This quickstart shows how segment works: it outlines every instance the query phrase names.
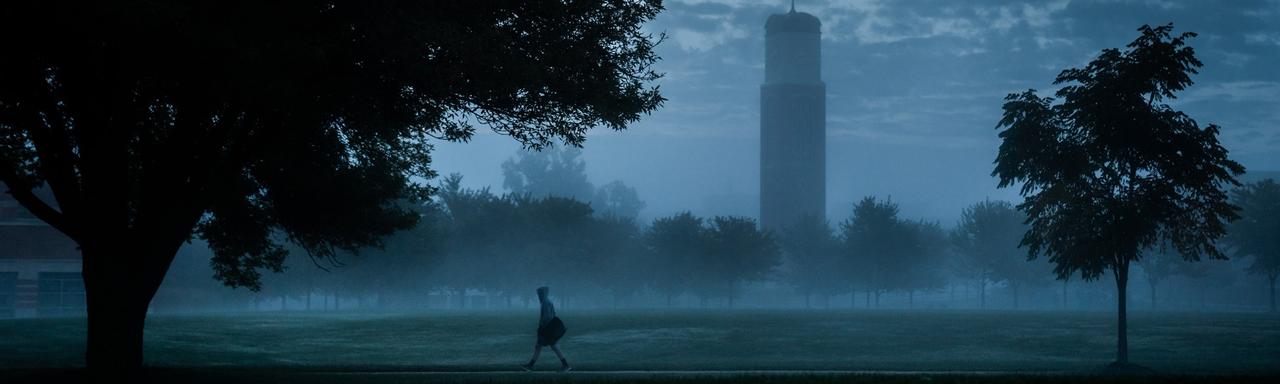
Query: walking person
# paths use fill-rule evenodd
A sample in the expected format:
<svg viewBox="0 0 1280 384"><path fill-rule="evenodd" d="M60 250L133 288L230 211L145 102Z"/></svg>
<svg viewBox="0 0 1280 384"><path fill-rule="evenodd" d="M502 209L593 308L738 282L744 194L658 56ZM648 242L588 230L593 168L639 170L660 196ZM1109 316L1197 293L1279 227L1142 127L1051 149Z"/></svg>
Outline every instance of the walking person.
<svg viewBox="0 0 1280 384"><path fill-rule="evenodd" d="M528 363L520 366L527 371L532 371L543 347L550 347L560 360L561 364L560 372L570 372L572 368L556 344L563 336L567 330L561 319L557 316L553 305L548 297L549 287L543 286L536 289L540 305L540 316L537 337L532 358Z"/></svg>

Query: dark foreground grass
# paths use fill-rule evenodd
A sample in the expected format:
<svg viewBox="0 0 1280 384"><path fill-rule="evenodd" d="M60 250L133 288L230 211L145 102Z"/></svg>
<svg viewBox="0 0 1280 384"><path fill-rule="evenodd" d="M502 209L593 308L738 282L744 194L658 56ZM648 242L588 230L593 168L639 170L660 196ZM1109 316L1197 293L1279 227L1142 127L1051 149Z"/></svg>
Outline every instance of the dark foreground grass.
<svg viewBox="0 0 1280 384"><path fill-rule="evenodd" d="M156 376L184 382L233 375L228 380L239 383L263 376L262 382L549 382L680 382L684 380L738 382L920 382L924 378L946 382L1065 382L1111 380L1090 375L1113 360L1115 344L1114 313L915 311L788 311L746 310L724 311L561 311L570 329L562 346L579 371L567 376L511 372L530 355L537 312L533 310L420 314L235 314L204 316L154 316L147 321L146 362ZM1266 314L1134 313L1130 315L1131 360L1168 376L1145 376L1147 382L1193 382L1205 374L1231 382L1280 373L1280 317ZM83 364L84 320L80 319L0 320L0 384L18 380L18 375L74 375ZM663 374L617 373L621 371L764 371L784 371L758 377L684 373ZM921 372L913 375L864 375L834 374L813 376L813 371ZM555 369L554 356L546 352L539 369ZM1002 375L966 376L955 372L998 372Z"/></svg>
<svg viewBox="0 0 1280 384"><path fill-rule="evenodd" d="M545 373L503 373L487 372L463 373L383 372L323 372L284 368L201 368L197 369L151 368L136 383L241 383L334 384L341 383L364 384L478 383L490 384L523 383L566 384L589 383L624 384L692 383L735 384L967 384L983 383L1004 384L1064 384L1071 383L1116 384L1235 383L1244 384L1275 384L1280 377L1261 375L1159 375L1125 376L1080 373L1074 374L996 374L905 372L901 373L821 373L787 372L575 372L567 374ZM83 371L71 369L33 370L0 371L0 382L17 384L36 383L88 383Z"/></svg>

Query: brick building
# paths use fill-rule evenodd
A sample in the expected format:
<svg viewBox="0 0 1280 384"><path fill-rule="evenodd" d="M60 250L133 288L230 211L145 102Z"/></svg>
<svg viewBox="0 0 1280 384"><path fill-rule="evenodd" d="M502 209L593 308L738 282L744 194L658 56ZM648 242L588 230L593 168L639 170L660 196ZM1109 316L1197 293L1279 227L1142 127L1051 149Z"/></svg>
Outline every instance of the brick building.
<svg viewBox="0 0 1280 384"><path fill-rule="evenodd" d="M63 234L34 217L7 194L0 192L0 318L63 316L84 315L85 301L83 282L80 272L81 267L80 256L75 243ZM46 201L53 201L45 196Z"/></svg>

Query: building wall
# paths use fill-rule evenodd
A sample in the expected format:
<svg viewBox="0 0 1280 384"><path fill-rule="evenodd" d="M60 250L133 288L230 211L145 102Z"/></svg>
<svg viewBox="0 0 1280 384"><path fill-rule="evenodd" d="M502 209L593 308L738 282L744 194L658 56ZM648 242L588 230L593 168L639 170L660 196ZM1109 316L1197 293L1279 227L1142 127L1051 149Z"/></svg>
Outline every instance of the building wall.
<svg viewBox="0 0 1280 384"><path fill-rule="evenodd" d="M83 282L80 276L81 267L79 251L75 243L61 233L32 217L20 206L11 200L0 200L0 266L0 318L79 315L83 313Z"/></svg>

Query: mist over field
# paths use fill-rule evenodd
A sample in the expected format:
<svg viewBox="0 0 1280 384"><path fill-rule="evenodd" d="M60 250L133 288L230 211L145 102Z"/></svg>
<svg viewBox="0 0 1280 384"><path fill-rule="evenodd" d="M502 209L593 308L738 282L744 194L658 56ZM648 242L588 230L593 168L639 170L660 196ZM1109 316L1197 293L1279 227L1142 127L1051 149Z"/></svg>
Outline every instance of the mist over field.
<svg viewBox="0 0 1280 384"><path fill-rule="evenodd" d="M765 0L612 0L600 1L254 4L14 2L0 10L0 183L7 193L0 195L0 382L1130 382L1268 382L1280 374L1280 326L1275 289L1280 270L1280 0L1204 1L1106 0L1001 1Z"/></svg>

